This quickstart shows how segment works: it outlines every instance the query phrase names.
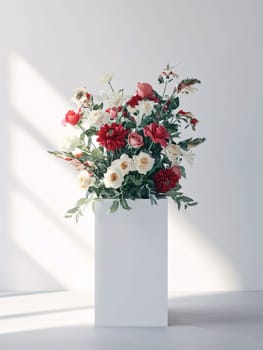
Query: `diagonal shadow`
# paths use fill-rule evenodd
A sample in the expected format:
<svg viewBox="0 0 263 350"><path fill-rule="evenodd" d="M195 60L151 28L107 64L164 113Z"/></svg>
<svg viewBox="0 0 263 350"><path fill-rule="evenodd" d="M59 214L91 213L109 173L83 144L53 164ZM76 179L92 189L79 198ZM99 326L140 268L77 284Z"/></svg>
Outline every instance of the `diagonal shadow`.
<svg viewBox="0 0 263 350"><path fill-rule="evenodd" d="M74 236L74 231L69 228L68 226L58 219L56 215L54 215L53 211L40 200L42 199L39 198L31 191L17 179L14 177L12 177L12 187L14 188L21 193L43 212L55 225L61 229L62 229L62 234L68 233L67 239L68 238L71 240L73 245L77 245L79 249L81 249L86 254L93 254L93 251L91 247L86 243L88 242L84 242L78 237Z"/></svg>
<svg viewBox="0 0 263 350"><path fill-rule="evenodd" d="M72 311L76 311L92 309L94 307L90 306L85 306L81 307L74 307L62 308L53 310L51 309L42 311L38 311L34 312L23 313L12 315L0 316L0 320L3 320L15 318L21 318L33 316L46 315L50 314L65 313Z"/></svg>

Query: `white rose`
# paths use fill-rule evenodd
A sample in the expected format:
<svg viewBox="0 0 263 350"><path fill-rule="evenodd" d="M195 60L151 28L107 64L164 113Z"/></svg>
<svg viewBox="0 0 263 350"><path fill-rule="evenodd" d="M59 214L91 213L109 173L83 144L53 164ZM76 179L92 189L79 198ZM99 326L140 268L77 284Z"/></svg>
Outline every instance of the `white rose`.
<svg viewBox="0 0 263 350"><path fill-rule="evenodd" d="M103 83L107 84L107 83L111 82L111 81L113 77L113 75L108 73L106 73L100 77L100 79Z"/></svg>
<svg viewBox="0 0 263 350"><path fill-rule="evenodd" d="M154 164L154 159L148 154L144 152L140 152L137 156L133 156L135 167L136 170L140 173L145 175L149 170L151 170Z"/></svg>
<svg viewBox="0 0 263 350"><path fill-rule="evenodd" d="M77 178L79 185L81 189L86 190L91 186L93 186L95 182L95 178L90 175L86 170L84 170L80 172Z"/></svg>
<svg viewBox="0 0 263 350"><path fill-rule="evenodd" d="M134 170L134 163L133 159L130 158L127 154L123 154L120 158L113 161L111 166L114 167L118 168L121 172L124 175L128 174L130 171Z"/></svg>
<svg viewBox="0 0 263 350"><path fill-rule="evenodd" d="M115 167L109 167L107 170L107 171L104 176L104 181L105 187L109 188L113 188L117 189L117 188L121 187L123 180L123 175L119 168Z"/></svg>
<svg viewBox="0 0 263 350"><path fill-rule="evenodd" d="M65 126L64 129L62 139L60 140L59 149L65 152L70 152L74 151L77 146L80 144L79 135L76 131L72 126Z"/></svg>
<svg viewBox="0 0 263 350"><path fill-rule="evenodd" d="M110 115L107 113L101 110L94 110L89 113L87 121L88 121L89 126L93 126L97 128L99 128L101 125L110 121Z"/></svg>
<svg viewBox="0 0 263 350"><path fill-rule="evenodd" d="M181 151L181 147L179 145L173 144L169 144L165 149L166 156L167 156L169 160L173 163L178 163L178 159L180 159Z"/></svg>

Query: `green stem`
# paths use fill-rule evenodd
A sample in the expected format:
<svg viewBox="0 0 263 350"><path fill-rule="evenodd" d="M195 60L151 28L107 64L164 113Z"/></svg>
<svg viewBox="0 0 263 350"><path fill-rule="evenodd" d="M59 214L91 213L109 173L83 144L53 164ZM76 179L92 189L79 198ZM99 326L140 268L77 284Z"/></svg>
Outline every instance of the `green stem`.
<svg viewBox="0 0 263 350"><path fill-rule="evenodd" d="M148 150L149 151L150 151L154 143L153 140Z"/></svg>
<svg viewBox="0 0 263 350"><path fill-rule="evenodd" d="M113 93L114 93L114 90L110 81L108 83Z"/></svg>
<svg viewBox="0 0 263 350"><path fill-rule="evenodd" d="M163 93L162 95L162 99L165 95L166 89L167 89L168 81L166 80Z"/></svg>

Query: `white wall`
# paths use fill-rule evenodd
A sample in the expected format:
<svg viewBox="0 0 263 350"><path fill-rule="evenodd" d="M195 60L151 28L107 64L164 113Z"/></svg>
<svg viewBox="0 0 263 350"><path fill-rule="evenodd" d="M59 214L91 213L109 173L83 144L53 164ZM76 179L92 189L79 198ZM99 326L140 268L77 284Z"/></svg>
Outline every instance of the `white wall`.
<svg viewBox="0 0 263 350"><path fill-rule="evenodd" d="M182 290L193 292L248 289L253 290L263 289L262 269L263 265L262 249L263 239L261 212L262 204L262 145L261 136L263 124L262 74L262 38L263 32L261 16L263 9L262 1L197 0L173 1L83 1L85 0L28 1L9 1L1 5L0 37L1 97L1 197L0 290L40 290L70 288L93 288L93 255L92 216L88 215L77 225L63 218L63 214L79 196L74 180L74 170L48 155L45 150L55 148L60 129L60 121L68 107L68 101L74 88L85 85L92 92L102 88L98 79L102 72L115 72L115 86L124 87L132 92L137 81L147 81L158 86L155 77L167 62L176 64L181 77L196 76L203 82L198 93L182 100L184 108L193 112L200 120L197 135L207 137L207 142L198 149L194 167L190 170L184 190L199 201L200 205L188 212L177 213L175 206L170 205L169 282L170 293Z"/></svg>

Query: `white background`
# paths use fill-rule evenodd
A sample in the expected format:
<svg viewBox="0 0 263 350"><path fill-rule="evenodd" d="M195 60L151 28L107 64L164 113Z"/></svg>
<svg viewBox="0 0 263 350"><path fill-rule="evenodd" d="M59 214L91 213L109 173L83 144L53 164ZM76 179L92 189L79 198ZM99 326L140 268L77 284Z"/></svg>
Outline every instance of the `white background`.
<svg viewBox="0 0 263 350"><path fill-rule="evenodd" d="M158 88L156 77L167 62L174 64L181 77L193 76L203 80L199 92L182 100L182 107L193 112L200 121L195 136L207 136L207 142L196 150L197 157L184 186L185 192L200 202L199 206L186 212L177 213L176 207L171 203L169 214L169 294L180 291L192 293L228 290L263 290L262 173L262 107L263 55L262 1L199 0L169 1L81 1L15 1L1 2L0 40L0 70L1 125L0 134L1 165L0 180L1 193L0 246L0 290L22 290L93 289L93 253L92 214L85 216L78 225L63 218L63 214L81 194L76 186L74 169L47 154L46 149L56 149L61 128L60 122L68 108L72 90L85 85L91 93L103 88L98 78L104 72L115 72L114 85L132 93L138 81L146 81Z"/></svg>

